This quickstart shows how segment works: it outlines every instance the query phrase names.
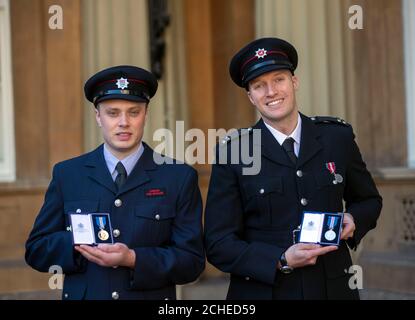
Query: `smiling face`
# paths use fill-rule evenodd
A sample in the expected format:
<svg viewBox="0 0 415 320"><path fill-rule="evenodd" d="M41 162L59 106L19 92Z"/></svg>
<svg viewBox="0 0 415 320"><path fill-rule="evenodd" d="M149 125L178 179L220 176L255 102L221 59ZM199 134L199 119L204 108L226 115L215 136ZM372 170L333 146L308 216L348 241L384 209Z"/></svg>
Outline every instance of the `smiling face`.
<svg viewBox="0 0 415 320"><path fill-rule="evenodd" d="M112 154L121 160L136 150L143 137L144 128L147 112L147 103L143 102L136 102L124 100L108 100L106 101L100 102L96 109L96 120L99 126L101 127L105 143Z"/></svg>
<svg viewBox="0 0 415 320"><path fill-rule="evenodd" d="M252 104L256 106L264 121L275 128L289 128L293 130L297 122L298 114L298 110L296 102L295 92L298 88L299 84L297 77L291 74L290 70L277 70L275 71L267 72L250 81L248 87L248 96Z"/></svg>

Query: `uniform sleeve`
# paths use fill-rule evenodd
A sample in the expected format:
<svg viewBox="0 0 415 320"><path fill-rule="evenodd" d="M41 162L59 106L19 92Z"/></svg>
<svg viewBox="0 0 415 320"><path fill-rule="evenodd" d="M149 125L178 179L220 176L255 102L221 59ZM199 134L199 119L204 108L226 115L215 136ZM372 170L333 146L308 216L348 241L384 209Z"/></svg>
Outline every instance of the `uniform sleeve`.
<svg viewBox="0 0 415 320"><path fill-rule="evenodd" d="M346 184L344 198L346 205L346 212L349 212L354 218L356 229L354 233L354 237L347 241L349 247L355 250L362 239L367 233L367 232L376 227L376 223L381 211L382 205L382 199L370 174L362 157L358 147L354 139L355 137L352 131L351 133L351 137L349 153L350 156L346 174Z"/></svg>
<svg viewBox="0 0 415 320"><path fill-rule="evenodd" d="M46 192L44 203L36 219L32 230L26 243L25 259L28 264L35 269L41 272L48 272L51 265L60 266L65 274L83 271L85 260L77 253L73 250L72 236L71 232L65 231L65 220L63 206L63 199L59 185L59 177L57 166L53 168L52 180Z"/></svg>
<svg viewBox="0 0 415 320"><path fill-rule="evenodd" d="M195 281L204 269L205 265L205 257L203 245L202 210L202 202L200 192L198 186L197 172L192 169L184 180L177 203L176 214L173 224L172 229L171 241L169 245L164 247L139 247L134 249L136 256L136 261L135 268L132 272L131 288L135 290L154 289L163 287L174 284L183 284Z"/></svg>
<svg viewBox="0 0 415 320"><path fill-rule="evenodd" d="M277 270L277 265L279 258L286 248L282 248L261 242L248 242L243 239L244 229L244 224L242 204L237 175L229 164L213 164L212 171L207 200L205 215L205 243L208 261L222 271L238 275L244 277L249 277L262 282L270 284L274 283Z"/></svg>

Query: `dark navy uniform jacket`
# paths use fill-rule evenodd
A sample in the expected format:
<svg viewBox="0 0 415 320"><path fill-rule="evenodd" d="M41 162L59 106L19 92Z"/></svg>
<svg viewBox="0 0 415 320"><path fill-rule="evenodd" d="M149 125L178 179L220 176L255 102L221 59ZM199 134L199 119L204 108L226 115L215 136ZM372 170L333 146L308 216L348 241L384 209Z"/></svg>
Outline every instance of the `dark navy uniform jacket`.
<svg viewBox="0 0 415 320"><path fill-rule="evenodd" d="M153 150L144 143L145 151L118 193L105 162L102 145L94 151L76 158L59 163L54 167L52 180L47 191L44 204L40 211L26 244L26 262L40 272L47 272L52 265L61 266L65 275L63 294L63 299L111 299L115 292L119 299L175 299L175 285L194 281L202 272L205 264L202 229L202 205L196 170L185 164L156 164L153 158ZM73 249L72 233L66 229L70 225L67 213L79 211L85 212L97 212L110 213L112 227L119 230L120 234L114 241L124 243L136 252L136 265L134 270L124 267L103 267L88 261ZM158 188L158 193L150 192Z"/></svg>
<svg viewBox="0 0 415 320"><path fill-rule="evenodd" d="M277 271L277 263L282 253L293 244L292 231L300 225L303 211L338 212L348 212L352 214L356 225L354 237L346 242L354 249L370 229L374 228L382 206L382 200L368 171L355 142L352 127L346 123L330 117L319 117L311 119L302 114L302 127L299 157L296 165L292 163L285 152L261 120L252 128L261 130L261 169L258 175L242 175L242 168L251 166L240 163L213 164L205 215L205 243L208 261L221 270L232 274L227 299L355 299L359 297L357 290L351 290L348 284L351 274L347 273L352 262L347 244L342 240L338 250L319 257L315 265L295 269L293 273L287 275ZM343 176L343 183L333 184L333 175L326 167L327 162L335 162L337 173ZM231 147L239 139L233 139L219 148L227 148L229 160ZM248 134L251 150L253 146L252 129Z"/></svg>

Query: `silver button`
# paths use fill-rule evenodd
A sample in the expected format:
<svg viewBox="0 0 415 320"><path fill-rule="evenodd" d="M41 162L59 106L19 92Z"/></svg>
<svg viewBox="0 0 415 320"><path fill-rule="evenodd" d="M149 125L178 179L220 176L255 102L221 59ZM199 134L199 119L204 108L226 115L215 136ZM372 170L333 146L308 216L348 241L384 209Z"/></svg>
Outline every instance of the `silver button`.
<svg viewBox="0 0 415 320"><path fill-rule="evenodd" d="M118 237L120 236L120 230L118 229L114 229L113 232L113 236L117 238Z"/></svg>
<svg viewBox="0 0 415 320"><path fill-rule="evenodd" d="M65 229L68 231L72 231L72 230L71 226L69 226Z"/></svg>
<svg viewBox="0 0 415 320"><path fill-rule="evenodd" d="M249 132L252 131L252 127L249 127L248 130Z"/></svg>
<svg viewBox="0 0 415 320"><path fill-rule="evenodd" d="M225 136L222 141L223 144L226 144L230 139L230 137L226 136Z"/></svg>
<svg viewBox="0 0 415 320"><path fill-rule="evenodd" d="M315 117L311 117L311 119L313 122L316 118Z"/></svg>
<svg viewBox="0 0 415 320"><path fill-rule="evenodd" d="M338 183L336 182L338 181L334 180L331 182L335 185Z"/></svg>
<svg viewBox="0 0 415 320"><path fill-rule="evenodd" d="M64 296L64 298L68 298L69 297L68 293L65 293Z"/></svg>
<svg viewBox="0 0 415 320"><path fill-rule="evenodd" d="M245 277L245 280L248 281L250 280L250 277L246 276L248 277Z"/></svg>
<svg viewBox="0 0 415 320"><path fill-rule="evenodd" d="M113 293L112 291L112 299L116 300L119 299L119 295L118 292L114 291Z"/></svg>
<svg viewBox="0 0 415 320"><path fill-rule="evenodd" d="M155 217L156 220L160 220L160 215L158 214L156 214Z"/></svg>
<svg viewBox="0 0 415 320"><path fill-rule="evenodd" d="M169 300L169 298L167 297L163 300Z"/></svg>
<svg viewBox="0 0 415 320"><path fill-rule="evenodd" d="M262 187L259 191L260 194L264 194L265 191Z"/></svg>
<svg viewBox="0 0 415 320"><path fill-rule="evenodd" d="M306 206L308 203L307 199L304 198L303 197L300 201L303 206Z"/></svg>
<svg viewBox="0 0 415 320"><path fill-rule="evenodd" d="M81 213L82 211L79 207L77 210L76 208L76 213Z"/></svg>
<svg viewBox="0 0 415 320"><path fill-rule="evenodd" d="M296 173L296 174L298 177L302 177L303 176L303 172L300 170L299 169Z"/></svg>
<svg viewBox="0 0 415 320"><path fill-rule="evenodd" d="M120 207L122 205L122 201L120 199L116 199L114 202L114 204L116 207Z"/></svg>

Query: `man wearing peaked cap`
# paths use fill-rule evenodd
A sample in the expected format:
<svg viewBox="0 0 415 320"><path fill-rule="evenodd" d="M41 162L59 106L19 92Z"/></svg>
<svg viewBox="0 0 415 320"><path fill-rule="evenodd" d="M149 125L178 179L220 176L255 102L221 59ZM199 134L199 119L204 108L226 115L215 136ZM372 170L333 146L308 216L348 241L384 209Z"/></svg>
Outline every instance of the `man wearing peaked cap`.
<svg viewBox="0 0 415 320"><path fill-rule="evenodd" d="M247 91L248 98L261 115L261 119L248 131L249 150L253 150L257 144L252 135L260 131L260 157L261 169L257 175L243 175L245 163L221 163L220 152L227 152L227 159L234 159L234 146L243 143L244 139L225 139L218 150L218 157L212 169L205 213L205 243L208 261L221 270L232 274L227 299L358 299L359 295L356 289L349 287L350 274L346 272L352 264L349 249L355 249L367 232L374 228L382 207L382 199L366 166L354 138L352 127L342 119L330 117L308 117L298 111L296 92L299 88L299 78L294 74L298 63L298 55L293 45L284 40L276 38L262 38L249 43L235 54L230 63L229 72L234 83ZM334 222L322 226L321 241L325 244L299 243L297 230L301 224L304 212L333 213L331 221L341 221L339 213L343 213L342 229L334 231ZM304 227L310 230L315 226L311 224ZM245 150L241 147L235 150Z"/></svg>
<svg viewBox="0 0 415 320"><path fill-rule="evenodd" d="M170 161L160 164L160 156L142 141L148 106L157 89L157 80L149 71L133 66L116 66L98 72L84 84L85 97L94 104L97 123L102 131L104 143L92 152L56 164L53 170L52 180L46 193L45 201L37 217L26 244L25 258L28 264L38 271L47 272L52 265L60 266L65 274L63 293L63 299L176 299L175 285L194 281L203 270L205 264L201 223L202 205L198 182L197 172L188 165ZM74 219L81 219L81 214L91 214L91 229L84 222L73 224ZM95 242L80 242L76 239L86 233L88 229Z"/></svg>
<svg viewBox="0 0 415 320"><path fill-rule="evenodd" d="M85 83L84 90L86 98L96 106L101 101L116 99L122 99L132 101L149 103L150 99L155 95L158 85L156 78L153 74L141 68L133 66L116 66L101 71L94 75Z"/></svg>
<svg viewBox="0 0 415 320"><path fill-rule="evenodd" d="M229 67L231 78L238 86L246 88L249 82L260 75L275 70L289 70L293 75L298 63L298 57L296 49L289 43L281 39L275 38L261 38L250 43L240 50L232 59Z"/></svg>

